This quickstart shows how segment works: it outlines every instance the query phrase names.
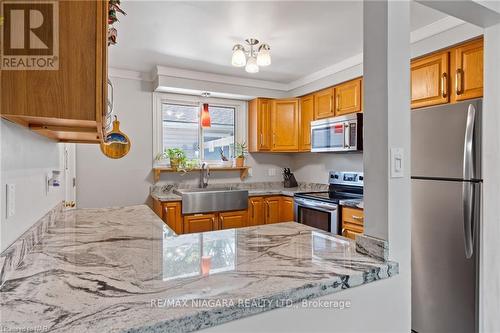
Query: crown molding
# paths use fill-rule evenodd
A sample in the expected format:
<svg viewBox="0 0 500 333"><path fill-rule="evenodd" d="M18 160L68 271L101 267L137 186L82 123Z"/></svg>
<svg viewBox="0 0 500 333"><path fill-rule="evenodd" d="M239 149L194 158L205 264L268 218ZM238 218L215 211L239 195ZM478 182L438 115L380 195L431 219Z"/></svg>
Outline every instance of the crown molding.
<svg viewBox="0 0 500 333"><path fill-rule="evenodd" d="M179 79L184 79L209 82L212 83L236 86L263 89L278 92L288 93L295 89L306 86L318 81L357 66L362 65L363 61L363 53L359 53L342 61L287 83L283 83L271 81L246 78L234 76L163 66L156 66L151 73L145 73L123 69L113 68L109 68L109 76L113 77L136 80L150 81L154 81L161 77L169 77ZM410 43L413 44L458 27L467 23L457 18L449 16L413 31L410 35Z"/></svg>
<svg viewBox="0 0 500 333"><path fill-rule="evenodd" d="M142 72L124 69L117 68L113 67L109 67L108 70L108 76L114 78L119 78L133 80L146 81L150 82L153 81L153 77L152 77L151 73Z"/></svg>
<svg viewBox="0 0 500 333"><path fill-rule="evenodd" d="M467 23L455 17L448 16L444 18L425 26L414 31L410 33L410 43L415 43L431 37L452 29Z"/></svg>
<svg viewBox="0 0 500 333"><path fill-rule="evenodd" d="M199 71L188 70L163 66L156 66L156 72L157 76L165 76L211 82L236 85L257 88L284 91L288 91L288 84L270 81L253 79L239 77L212 73Z"/></svg>

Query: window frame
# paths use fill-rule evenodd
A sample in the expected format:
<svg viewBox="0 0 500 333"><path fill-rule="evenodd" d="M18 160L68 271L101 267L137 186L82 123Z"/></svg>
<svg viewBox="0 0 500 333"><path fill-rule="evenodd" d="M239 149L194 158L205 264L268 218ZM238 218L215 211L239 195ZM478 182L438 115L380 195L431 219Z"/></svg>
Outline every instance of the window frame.
<svg viewBox="0 0 500 333"><path fill-rule="evenodd" d="M154 92L153 97L153 151L152 157L154 166L156 156L160 153L163 147L162 104L167 103L198 106L201 111L202 103L208 103L212 106L217 107L229 107L235 109L234 129L235 133L235 143L240 142L247 142L247 102L242 100L237 100L217 98L205 98L200 96L176 94L170 93ZM199 129L200 159L204 158L202 149L203 131L200 124ZM212 160L206 160L209 162L215 162Z"/></svg>

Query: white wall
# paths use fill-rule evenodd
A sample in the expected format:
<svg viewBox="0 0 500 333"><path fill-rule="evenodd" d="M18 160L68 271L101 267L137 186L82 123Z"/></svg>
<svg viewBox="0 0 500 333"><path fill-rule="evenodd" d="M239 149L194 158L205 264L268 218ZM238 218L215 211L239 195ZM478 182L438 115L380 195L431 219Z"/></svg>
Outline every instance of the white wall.
<svg viewBox="0 0 500 333"><path fill-rule="evenodd" d="M64 178L61 173L61 185L58 189L52 187L48 194L46 193L45 180L45 175L53 170L62 170L62 145L55 142L17 125L3 119L0 122L1 144L1 213L0 222L1 230L0 251L4 250L15 240L33 225L37 221L64 199ZM6 184L14 184L16 193L15 198L15 215L6 219Z"/></svg>
<svg viewBox="0 0 500 333"><path fill-rule="evenodd" d="M77 205L81 208L132 205L148 202L149 192L149 187L153 179L151 170L152 166L152 87L150 82L136 80L118 79L111 78L114 86L114 111L121 123L119 128L128 135L132 143L129 153L124 157L116 160L108 158L102 154L99 145L91 144L83 144L77 145L77 173L76 177L77 191Z"/></svg>
<svg viewBox="0 0 500 333"><path fill-rule="evenodd" d="M483 170L483 208L482 225L480 237L481 241L480 278L480 332L500 332L500 319L498 315L500 311L500 250L498 246L498 241L500 237L500 211L499 207L500 189L500 178L498 174L500 167L500 135L498 130L500 126L500 96L498 92L500 88L500 24L485 29L485 68L484 73L485 83L483 117L483 158L482 162Z"/></svg>
<svg viewBox="0 0 500 333"><path fill-rule="evenodd" d="M121 130L127 134L131 140L132 144L129 154L118 160L109 159L102 154L98 145L82 144L77 146L77 203L79 208L117 206L150 203L149 192L150 187L153 183L152 166L153 145L152 122L152 105L153 101L152 82L120 78L111 78L114 86L114 111L117 115L121 123ZM257 154L249 154L247 164L252 167L252 175L244 181L250 182L263 181L278 181L282 180L280 168L292 166L291 156L284 154ZM179 174L165 173L161 175L161 181L169 181L193 183L198 182L198 173L194 172L183 176ZM235 172L212 172L210 183L240 182L239 173ZM268 176L269 169L275 169L276 176Z"/></svg>
<svg viewBox="0 0 500 333"><path fill-rule="evenodd" d="M322 183L328 183L328 174L330 170L341 171L354 171L363 172L363 153L298 153L293 155L293 165L292 169L294 172L297 180L305 182Z"/></svg>

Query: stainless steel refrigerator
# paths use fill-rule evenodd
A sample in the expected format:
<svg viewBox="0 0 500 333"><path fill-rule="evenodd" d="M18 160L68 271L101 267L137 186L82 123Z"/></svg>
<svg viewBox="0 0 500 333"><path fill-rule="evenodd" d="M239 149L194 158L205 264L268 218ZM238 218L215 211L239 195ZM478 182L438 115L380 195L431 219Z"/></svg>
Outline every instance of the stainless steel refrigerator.
<svg viewBox="0 0 500 333"><path fill-rule="evenodd" d="M439 332L468 333L477 332L478 249L481 207L481 122L482 100L476 100L455 104L420 109L411 111L412 139L412 251L412 330L421 333Z"/></svg>

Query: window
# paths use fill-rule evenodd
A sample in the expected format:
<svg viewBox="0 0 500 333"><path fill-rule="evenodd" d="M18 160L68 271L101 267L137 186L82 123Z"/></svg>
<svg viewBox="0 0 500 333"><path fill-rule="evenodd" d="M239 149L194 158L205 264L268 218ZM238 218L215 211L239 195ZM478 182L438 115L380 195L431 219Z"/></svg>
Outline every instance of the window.
<svg viewBox="0 0 500 333"><path fill-rule="evenodd" d="M203 146L203 160L220 160L220 152L222 149L224 156L229 157L233 156L235 139L235 109L230 107L209 106L209 112L211 116L211 127L202 129L203 135L202 148Z"/></svg>
<svg viewBox="0 0 500 333"><path fill-rule="evenodd" d="M177 103L165 101L161 103L161 111L162 129L161 133L162 150L169 148L180 148L184 150L188 158L195 159L218 161L221 159L220 152L222 151L227 158L232 157L234 151L235 139L235 129L236 125L235 120L236 107L216 105L210 105L209 110L211 118L211 128L201 128L200 121L201 103Z"/></svg>

